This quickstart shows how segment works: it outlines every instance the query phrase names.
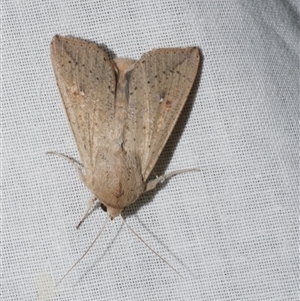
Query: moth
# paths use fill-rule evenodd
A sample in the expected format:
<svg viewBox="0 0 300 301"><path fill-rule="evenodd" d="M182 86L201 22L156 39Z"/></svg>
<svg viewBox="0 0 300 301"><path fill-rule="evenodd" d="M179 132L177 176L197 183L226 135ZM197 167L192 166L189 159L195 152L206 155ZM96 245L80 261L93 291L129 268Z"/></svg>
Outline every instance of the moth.
<svg viewBox="0 0 300 301"><path fill-rule="evenodd" d="M66 157L76 168L82 182L88 187L92 194L91 198L88 202L87 209L80 223L84 220L96 200L101 201L101 207L107 211L109 219L113 220L117 216L129 205L137 200L140 195L155 188L160 182L177 174L195 169L186 169L177 171L149 180L148 179L171 133L187 99L196 77L198 71L200 59L199 49L195 47L155 49L143 55L138 61L118 58L111 60L105 52L94 43L78 39L56 35L52 39L50 47L52 64L58 87L67 117L76 142L83 168L80 167Z"/></svg>

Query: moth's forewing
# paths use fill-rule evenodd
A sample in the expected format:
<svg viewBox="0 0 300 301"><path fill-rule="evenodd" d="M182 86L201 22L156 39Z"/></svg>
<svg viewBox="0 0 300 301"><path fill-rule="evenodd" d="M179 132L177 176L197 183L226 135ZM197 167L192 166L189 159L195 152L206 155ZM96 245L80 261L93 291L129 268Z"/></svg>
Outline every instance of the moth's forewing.
<svg viewBox="0 0 300 301"><path fill-rule="evenodd" d="M112 125L114 118L114 110L116 79L114 68L115 68L114 62L110 60L104 51L99 48L96 44L69 37L54 36L51 42L50 48L52 65L67 117L75 139L82 163L87 174L93 173L97 153L102 148L110 150L112 142L112 137L113 130Z"/></svg>
<svg viewBox="0 0 300 301"><path fill-rule="evenodd" d="M124 149L135 149L141 161L143 180L147 179L159 157L173 129L185 103L192 87L197 74L200 60L199 50L196 48L168 48L154 50L144 54L134 67L130 74L129 81L129 110L128 119L126 125L127 130L124 141Z"/></svg>

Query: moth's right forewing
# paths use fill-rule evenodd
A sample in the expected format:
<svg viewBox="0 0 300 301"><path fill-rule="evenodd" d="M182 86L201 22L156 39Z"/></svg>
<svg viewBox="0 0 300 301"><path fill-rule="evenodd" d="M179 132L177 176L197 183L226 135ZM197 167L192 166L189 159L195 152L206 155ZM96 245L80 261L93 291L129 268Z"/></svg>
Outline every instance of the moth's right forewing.
<svg viewBox="0 0 300 301"><path fill-rule="evenodd" d="M196 48L168 48L166 49L157 49L144 54L140 60L135 65L130 74L129 81L129 111L124 148L133 148L140 158L143 178L146 180L158 159L161 152L175 125L190 92L197 74L200 60L199 50Z"/></svg>
<svg viewBox="0 0 300 301"><path fill-rule="evenodd" d="M86 171L91 173L95 165L96 157L98 152L101 152L101 148L109 148L113 130L112 126L114 117L114 110L116 82L115 68L114 64L108 57L96 44L68 37L54 36L51 42L51 59L57 83L65 109L80 155L83 164Z"/></svg>

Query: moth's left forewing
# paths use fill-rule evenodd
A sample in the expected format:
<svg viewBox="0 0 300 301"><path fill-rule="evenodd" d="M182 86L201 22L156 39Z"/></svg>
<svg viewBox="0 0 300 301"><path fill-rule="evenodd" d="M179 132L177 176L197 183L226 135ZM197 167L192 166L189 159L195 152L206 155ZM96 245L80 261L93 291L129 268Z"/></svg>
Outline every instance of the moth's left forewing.
<svg viewBox="0 0 300 301"><path fill-rule="evenodd" d="M50 49L53 68L67 117L74 136L83 166L90 177L99 166L97 154L105 152L109 152L113 142L113 128L112 124L114 120L115 110L115 91L116 83L115 64L108 57L105 52L94 43L92 43L70 37L64 37L56 35L52 38Z"/></svg>
<svg viewBox="0 0 300 301"><path fill-rule="evenodd" d="M197 74L200 60L199 50L196 48L170 48L166 49L159 49L151 51L142 56L128 76L129 80L128 87L128 96L129 100L128 109L128 118L126 126L127 130L124 136L124 148L135 152L140 159L143 178L146 181L171 133L186 101L192 87Z"/></svg>

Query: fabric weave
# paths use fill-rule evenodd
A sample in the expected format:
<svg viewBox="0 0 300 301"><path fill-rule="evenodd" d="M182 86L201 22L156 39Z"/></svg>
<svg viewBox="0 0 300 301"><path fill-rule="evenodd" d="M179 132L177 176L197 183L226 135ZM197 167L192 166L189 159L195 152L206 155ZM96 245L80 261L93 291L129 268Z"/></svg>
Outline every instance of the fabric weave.
<svg viewBox="0 0 300 301"><path fill-rule="evenodd" d="M1 300L205 300L298 300L298 199L299 149L298 142L300 34L299 2L277 0L171 1L107 1L43 1L3 1L2 44L2 154L1 259ZM73 167L61 158L46 156L46 151L58 151L78 160L78 153L61 102L50 63L49 44L54 34L69 35L104 44L112 56L137 59L144 53L154 48L198 46L201 51L202 61L198 79L181 116L156 166L152 177L178 169L198 167L201 171L180 175L160 185L156 191L144 195L124 212L127 223L156 251L184 276L183 280L139 241L118 218L108 224L107 228L88 254L56 289L54 285L86 250L104 223L106 215L100 208L94 210L77 231L76 226L84 211L90 193L80 181Z"/></svg>

